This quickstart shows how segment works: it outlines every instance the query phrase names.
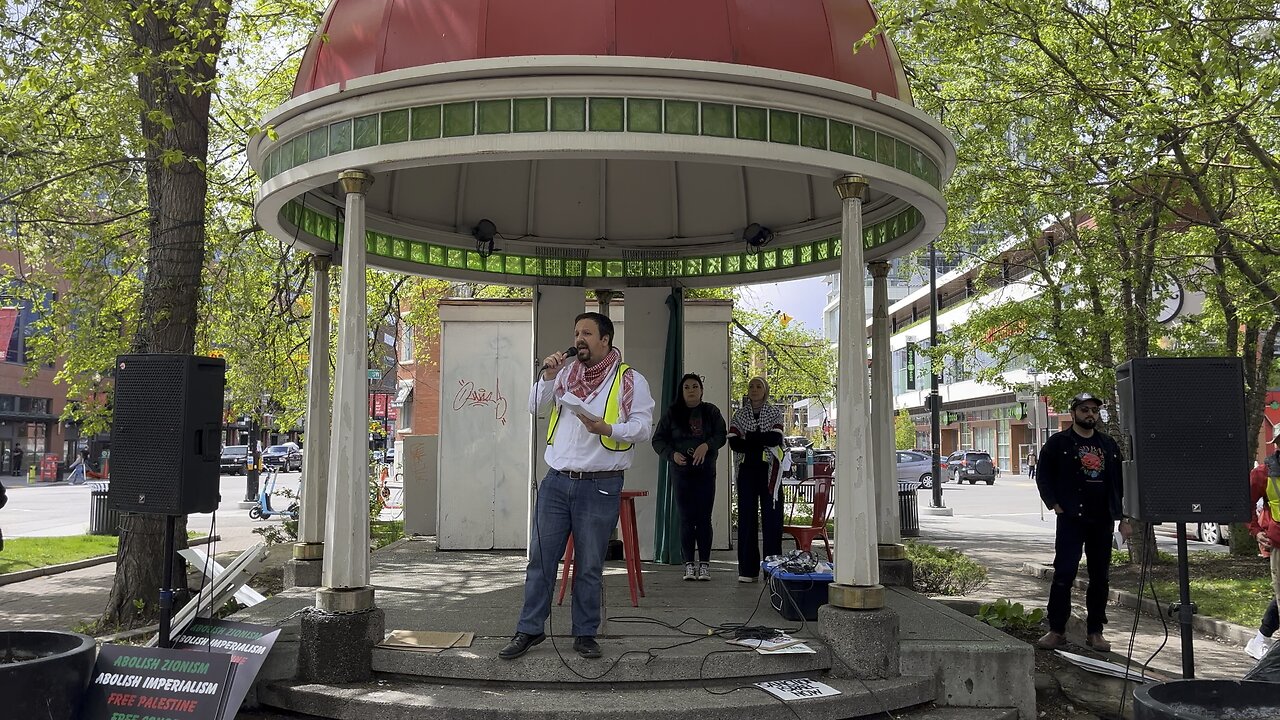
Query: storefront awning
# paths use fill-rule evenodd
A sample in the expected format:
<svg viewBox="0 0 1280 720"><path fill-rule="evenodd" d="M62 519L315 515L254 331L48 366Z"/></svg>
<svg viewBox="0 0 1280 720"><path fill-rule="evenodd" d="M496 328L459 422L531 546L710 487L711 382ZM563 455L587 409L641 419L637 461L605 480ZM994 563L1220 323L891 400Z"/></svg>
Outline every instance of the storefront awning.
<svg viewBox="0 0 1280 720"><path fill-rule="evenodd" d="M394 400L392 404L395 406L403 406L404 404L412 394L414 383L414 379L402 379L397 382L397 392Z"/></svg>

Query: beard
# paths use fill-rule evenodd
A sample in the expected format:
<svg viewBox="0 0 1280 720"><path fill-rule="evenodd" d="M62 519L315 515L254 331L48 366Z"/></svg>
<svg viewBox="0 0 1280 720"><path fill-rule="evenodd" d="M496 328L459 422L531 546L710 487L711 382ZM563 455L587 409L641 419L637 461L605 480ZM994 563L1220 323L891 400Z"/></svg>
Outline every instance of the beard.
<svg viewBox="0 0 1280 720"><path fill-rule="evenodd" d="M1075 418L1075 423L1087 429L1094 429L1097 423L1097 418L1094 416L1087 416L1084 418Z"/></svg>

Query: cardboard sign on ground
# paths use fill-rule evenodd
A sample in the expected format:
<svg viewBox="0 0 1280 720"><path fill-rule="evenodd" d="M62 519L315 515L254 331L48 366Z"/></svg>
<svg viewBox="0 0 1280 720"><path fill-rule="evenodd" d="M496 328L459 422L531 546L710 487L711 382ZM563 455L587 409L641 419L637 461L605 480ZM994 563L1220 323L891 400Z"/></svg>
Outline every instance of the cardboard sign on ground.
<svg viewBox="0 0 1280 720"><path fill-rule="evenodd" d="M176 648L187 648L202 651L206 654L217 653L228 658L233 667L230 685L226 694L226 705L220 720L233 720L280 632L281 629L217 619L197 618L172 642Z"/></svg>
<svg viewBox="0 0 1280 720"><path fill-rule="evenodd" d="M388 648L424 652L437 653L450 648L469 647L474 640L474 632L448 632L426 631L391 630L378 646Z"/></svg>
<svg viewBox="0 0 1280 720"><path fill-rule="evenodd" d="M755 685L786 702L809 699L842 694L839 690L820 682L806 678L789 679L760 682L755 683Z"/></svg>
<svg viewBox="0 0 1280 720"><path fill-rule="evenodd" d="M81 715L81 720L140 720L145 717L160 720L220 720L227 691L232 657L225 654L170 648L166 649L113 645L104 645L99 652Z"/></svg>

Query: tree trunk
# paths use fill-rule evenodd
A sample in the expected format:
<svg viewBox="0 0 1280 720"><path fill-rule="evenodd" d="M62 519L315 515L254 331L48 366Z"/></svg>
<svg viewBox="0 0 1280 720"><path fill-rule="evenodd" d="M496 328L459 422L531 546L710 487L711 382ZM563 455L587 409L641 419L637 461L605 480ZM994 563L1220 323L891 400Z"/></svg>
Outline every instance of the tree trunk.
<svg viewBox="0 0 1280 720"><path fill-rule="evenodd" d="M1130 556L1128 561L1133 564L1141 564L1145 555L1149 553L1149 562L1153 565L1158 562L1157 545L1154 530L1154 525L1144 522L1132 521L1132 532L1129 543Z"/></svg>
<svg viewBox="0 0 1280 720"><path fill-rule="evenodd" d="M216 75L216 66L230 5L209 0L184 3L160 0L137 10L130 29L142 65L137 78L145 152L149 218L147 266L138 331L131 346L134 353L194 353L204 253L210 94ZM158 592L163 580L164 516L125 514L117 555L117 572L101 622L105 626L133 627L151 622L157 616ZM186 517L180 517L174 547L186 548ZM175 572L179 582L186 573Z"/></svg>

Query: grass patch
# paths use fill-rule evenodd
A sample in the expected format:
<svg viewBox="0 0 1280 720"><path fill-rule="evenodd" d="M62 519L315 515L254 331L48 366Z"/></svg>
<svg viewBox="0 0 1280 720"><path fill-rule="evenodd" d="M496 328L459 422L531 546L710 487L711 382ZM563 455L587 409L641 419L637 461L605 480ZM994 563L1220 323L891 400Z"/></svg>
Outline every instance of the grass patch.
<svg viewBox="0 0 1280 720"><path fill-rule="evenodd" d="M0 573L10 573L77 561L99 556L116 554L119 538L112 536L81 535L60 537L28 537L6 538L3 551L0 555Z"/></svg>
<svg viewBox="0 0 1280 720"><path fill-rule="evenodd" d="M1254 556L1239 556L1208 551L1195 551L1188 555L1188 570L1191 598L1198 606L1198 614L1223 620L1248 627L1256 627L1272 595L1268 560ZM1177 558L1163 551L1148 571L1149 582L1154 583L1157 596L1162 604L1177 602L1179 596ZM1141 571L1141 564L1124 562L1127 552L1114 553L1110 577L1110 588L1136 594ZM1143 597L1151 598L1150 586L1144 588ZM1082 567L1080 577L1087 578L1087 570Z"/></svg>
<svg viewBox="0 0 1280 720"><path fill-rule="evenodd" d="M379 549L403 537L404 537L404 520L392 520L386 521L374 520L370 522L370 530L371 538L376 546Z"/></svg>
<svg viewBox="0 0 1280 720"><path fill-rule="evenodd" d="M914 588L917 592L928 595L959 596L965 595L985 585L988 580L987 569L955 549L939 548L926 544L907 540L905 544L907 557L913 564Z"/></svg>
<svg viewBox="0 0 1280 720"><path fill-rule="evenodd" d="M1193 577L1190 581L1191 599L1198 605L1198 614L1223 620L1251 628L1257 627L1272 595L1272 588L1269 580L1207 579ZM1177 602L1179 595L1178 584L1174 581L1161 580L1155 583L1157 595L1162 603ZM1149 588L1146 595L1151 596Z"/></svg>
<svg viewBox="0 0 1280 720"><path fill-rule="evenodd" d="M73 536L5 538L4 551L0 553L0 574L17 572L78 561L101 556L117 554L118 538L114 536L92 535L85 534ZM187 532L188 541L204 535L197 532Z"/></svg>

